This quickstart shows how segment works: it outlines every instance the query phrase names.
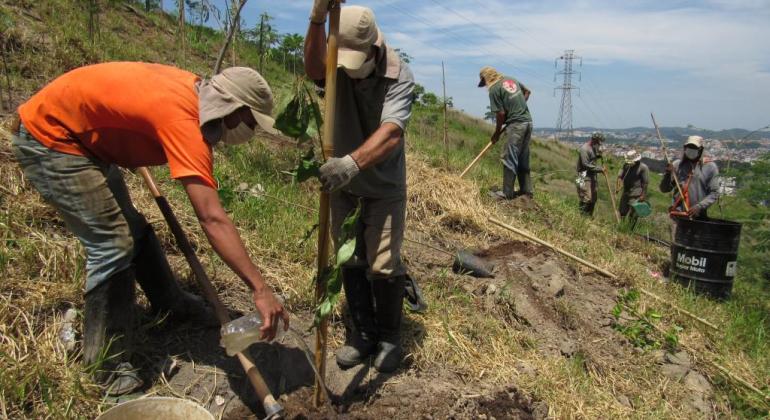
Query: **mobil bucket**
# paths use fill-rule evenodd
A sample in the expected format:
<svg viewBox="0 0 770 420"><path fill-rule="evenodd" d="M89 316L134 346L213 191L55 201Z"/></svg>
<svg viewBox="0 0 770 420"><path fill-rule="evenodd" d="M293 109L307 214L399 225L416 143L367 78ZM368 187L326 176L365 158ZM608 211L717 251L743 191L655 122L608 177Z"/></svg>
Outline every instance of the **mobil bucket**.
<svg viewBox="0 0 770 420"><path fill-rule="evenodd" d="M674 240L671 246L671 273L675 281L698 292L719 299L728 299L731 293L737 268L737 259L742 224L730 221L715 219L690 219L682 217L675 218L676 228Z"/></svg>

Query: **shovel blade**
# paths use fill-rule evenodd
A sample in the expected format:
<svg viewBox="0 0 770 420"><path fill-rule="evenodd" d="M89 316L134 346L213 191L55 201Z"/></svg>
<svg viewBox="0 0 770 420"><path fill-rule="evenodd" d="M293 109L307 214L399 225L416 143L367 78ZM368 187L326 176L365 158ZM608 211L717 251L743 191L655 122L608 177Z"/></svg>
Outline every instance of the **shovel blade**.
<svg viewBox="0 0 770 420"><path fill-rule="evenodd" d="M468 274L474 277L481 278L492 278L495 276L492 272L494 268L494 265L488 262L466 250L460 250L456 254L452 269L454 273L463 274Z"/></svg>

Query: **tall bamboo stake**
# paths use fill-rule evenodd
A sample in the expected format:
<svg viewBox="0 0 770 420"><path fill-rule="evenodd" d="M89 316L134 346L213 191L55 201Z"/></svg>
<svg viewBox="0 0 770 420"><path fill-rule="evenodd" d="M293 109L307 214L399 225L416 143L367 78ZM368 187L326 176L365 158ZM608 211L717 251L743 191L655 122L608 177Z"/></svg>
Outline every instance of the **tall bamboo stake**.
<svg viewBox="0 0 770 420"><path fill-rule="evenodd" d="M659 127L656 121L653 113L651 113L651 117L656 131L657 136L661 144L662 150L667 163L670 165L671 163L665 144L660 132ZM681 186L679 182L676 170L672 175L678 192L684 206L685 210L689 213L689 205L686 200L683 193Z"/></svg>
<svg viewBox="0 0 770 420"><path fill-rule="evenodd" d="M326 74L325 85L324 134L322 140L323 157L325 159L333 156L334 150L333 143L335 123L336 94L338 55L338 40L341 6L339 0L334 0L329 13L329 32L327 38ZM323 275L329 264L330 237L329 233L330 213L330 195L326 192L321 192L319 202L318 247L316 288L315 295L317 304L323 299L326 288L322 281ZM321 378L325 377L328 321L325 317L316 330L315 361L318 374ZM314 406L321 406L324 398L323 385L320 380L316 379L314 394Z"/></svg>
<svg viewBox="0 0 770 420"><path fill-rule="evenodd" d="M616 204L615 195L614 195L610 185L609 178L606 172L602 172L605 179L613 210L613 214L614 214L617 222L620 223L621 220L619 212Z"/></svg>
<svg viewBox="0 0 770 420"><path fill-rule="evenodd" d="M446 89L445 78L444 63L442 60L442 75L443 97L443 137L445 161L445 166L448 171L449 168L449 153L448 138L447 115L447 102Z"/></svg>

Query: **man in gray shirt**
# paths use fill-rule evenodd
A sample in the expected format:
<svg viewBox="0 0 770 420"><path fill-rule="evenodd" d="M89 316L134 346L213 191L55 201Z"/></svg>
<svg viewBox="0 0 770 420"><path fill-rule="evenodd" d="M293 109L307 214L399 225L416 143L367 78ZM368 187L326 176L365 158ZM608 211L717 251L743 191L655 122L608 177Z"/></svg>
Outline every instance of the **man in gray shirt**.
<svg viewBox="0 0 770 420"><path fill-rule="evenodd" d="M579 156L576 167L577 173L576 182L580 205L580 209L583 214L588 216L592 216L594 211L595 205L598 198L597 174L605 172L605 168L595 162L602 157L601 150L601 146L606 137L601 133L595 131L592 135L590 140L582 145L578 151Z"/></svg>
<svg viewBox="0 0 770 420"><path fill-rule="evenodd" d="M619 205L619 212L622 217L630 216L632 220L636 220L636 213L632 211L631 205L641 201L646 201L647 189L649 182L649 167L641 161L643 157L635 150L629 150L625 156L625 165L619 170L616 190L622 185L623 191Z"/></svg>
<svg viewBox="0 0 770 420"><path fill-rule="evenodd" d="M401 360L400 329L406 271L401 259L400 250L403 240L406 203L406 172L404 144L404 132L411 114L414 80L410 70L395 51L387 45L375 22L373 10L358 6L348 6L341 9L336 97L336 121L326 123L335 123L334 154L320 169L322 188L331 193L331 220L333 237L338 238L342 221L361 202L362 212L355 256L342 268L343 284L354 329L348 332L346 343L336 354L337 362L344 369L364 362L371 355L375 354L374 365L379 372L391 372L398 368ZM305 44L305 70L310 79L323 86L325 76L326 45L325 20L329 0L315 0Z"/></svg>
<svg viewBox="0 0 770 420"><path fill-rule="evenodd" d="M668 166L660 184L660 191L665 193L673 191L672 204L669 210L670 216L685 216L693 218L707 218L707 209L716 202L719 196L719 173L716 163L703 159L703 138L699 136L689 136L683 148L683 156ZM675 172L684 196L682 199L676 187L673 176ZM689 210L685 209L685 201Z"/></svg>

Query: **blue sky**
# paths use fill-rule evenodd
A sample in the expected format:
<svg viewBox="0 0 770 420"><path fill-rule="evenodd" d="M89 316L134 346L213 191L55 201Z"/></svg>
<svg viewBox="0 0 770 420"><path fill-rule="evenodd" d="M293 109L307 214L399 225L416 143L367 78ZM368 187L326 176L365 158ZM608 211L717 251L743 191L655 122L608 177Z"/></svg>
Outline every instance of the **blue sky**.
<svg viewBox="0 0 770 420"><path fill-rule="evenodd" d="M479 67L489 64L518 79L533 91L530 107L536 127L551 127L555 125L560 102L558 94L554 97L554 59L568 49L583 57L581 92L573 101L575 126L591 125L612 128L650 125L649 112L654 111L661 125L692 125L712 129L739 127L753 129L770 123L770 0L645 1L559 0L523 1L497 0L385 0L381 1L351 1L347 3L367 6L373 9L388 44L404 50L414 58L411 65L418 83L437 93L441 91L441 62L445 60L448 96L453 97L455 106L473 115L482 115L489 101L485 89L476 88ZM256 24L260 13L266 10L274 17L279 32L305 33L311 0L264 1L249 0L244 15L248 27Z"/></svg>

